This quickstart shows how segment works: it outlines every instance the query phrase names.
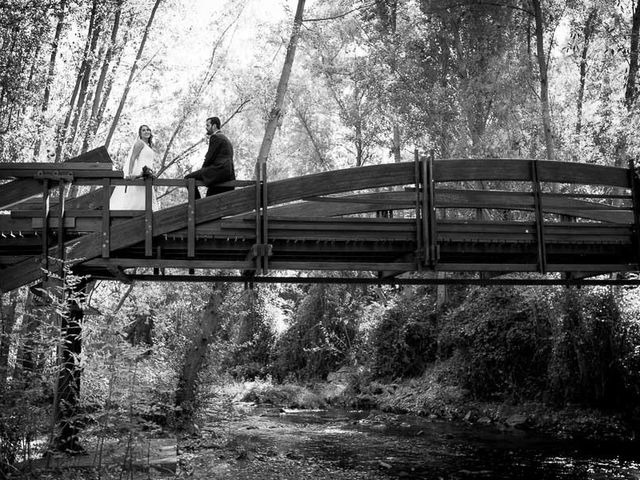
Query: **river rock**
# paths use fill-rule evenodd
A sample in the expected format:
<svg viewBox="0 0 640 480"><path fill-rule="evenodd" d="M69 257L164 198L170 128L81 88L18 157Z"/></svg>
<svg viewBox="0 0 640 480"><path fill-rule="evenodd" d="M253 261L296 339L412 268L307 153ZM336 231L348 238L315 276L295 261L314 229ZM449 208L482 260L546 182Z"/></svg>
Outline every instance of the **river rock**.
<svg viewBox="0 0 640 480"><path fill-rule="evenodd" d="M527 418L525 415L519 414L513 414L506 419L505 422L507 425L513 428L517 428L525 426L527 422Z"/></svg>

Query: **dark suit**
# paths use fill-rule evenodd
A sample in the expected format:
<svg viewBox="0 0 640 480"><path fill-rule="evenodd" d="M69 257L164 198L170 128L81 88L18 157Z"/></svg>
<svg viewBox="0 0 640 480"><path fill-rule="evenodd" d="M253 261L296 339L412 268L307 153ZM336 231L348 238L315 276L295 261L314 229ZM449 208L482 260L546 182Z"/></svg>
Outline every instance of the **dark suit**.
<svg viewBox="0 0 640 480"><path fill-rule="evenodd" d="M185 178L193 178L203 181L207 187L206 197L235 189L232 187L218 187L217 184L235 179L233 159L233 146L227 137L219 131L210 136L209 142L209 146L201 169L187 175ZM196 191L196 199L199 195Z"/></svg>

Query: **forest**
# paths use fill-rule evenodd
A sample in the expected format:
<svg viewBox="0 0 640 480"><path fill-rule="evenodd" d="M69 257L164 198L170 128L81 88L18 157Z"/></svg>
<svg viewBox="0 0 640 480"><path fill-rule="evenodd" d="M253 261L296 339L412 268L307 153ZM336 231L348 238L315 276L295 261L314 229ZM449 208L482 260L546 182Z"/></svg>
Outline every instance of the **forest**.
<svg viewBox="0 0 640 480"><path fill-rule="evenodd" d="M0 163L62 162L103 145L119 169L143 124L152 129L155 177L179 180L201 165L205 150L205 118L217 115L234 146L236 178L252 180L257 162L266 163L269 179L277 180L343 168L412 161L416 151L440 158L495 158L536 159L627 167L640 155L638 85L640 0L219 0L6 0L0 3ZM230 418L238 401L292 408L358 408L469 422L526 424L527 428L564 438L632 441L640 430L640 289L631 285L586 286L527 286L315 284L167 283L127 283L79 278L70 270L62 287L35 285L0 294L0 478L15 478L33 460L51 452L84 452L111 442L130 442L169 431L189 440L202 435L203 417ZM71 361L60 353L77 308L82 309L78 352ZM83 291L61 303L58 290L78 281ZM156 192L159 205L176 203L176 191L167 187ZM326 277L367 275L360 272L325 272ZM58 391L61 381L74 390L70 397ZM638 280L637 272L605 276Z"/></svg>

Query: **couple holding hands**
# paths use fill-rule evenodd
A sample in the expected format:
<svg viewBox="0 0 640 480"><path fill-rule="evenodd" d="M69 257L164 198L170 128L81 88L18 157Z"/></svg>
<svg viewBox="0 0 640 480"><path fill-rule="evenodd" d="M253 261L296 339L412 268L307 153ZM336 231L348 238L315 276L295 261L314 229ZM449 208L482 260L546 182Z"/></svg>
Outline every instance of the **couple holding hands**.
<svg viewBox="0 0 640 480"><path fill-rule="evenodd" d="M206 197L231 190L235 187L216 186L220 183L236 179L233 161L233 147L230 141L221 131L221 125L219 117L209 117L206 121L206 132L209 137L208 149L201 168L185 176L186 179L193 178L204 182L207 187ZM146 125L142 125L139 129L137 139L131 149L123 167L125 178L134 178L143 177L153 163L155 153L152 149L152 140L153 136L150 128ZM145 186L117 186L112 193L110 200L110 210L143 210L145 206ZM196 190L196 199L201 198L197 188Z"/></svg>

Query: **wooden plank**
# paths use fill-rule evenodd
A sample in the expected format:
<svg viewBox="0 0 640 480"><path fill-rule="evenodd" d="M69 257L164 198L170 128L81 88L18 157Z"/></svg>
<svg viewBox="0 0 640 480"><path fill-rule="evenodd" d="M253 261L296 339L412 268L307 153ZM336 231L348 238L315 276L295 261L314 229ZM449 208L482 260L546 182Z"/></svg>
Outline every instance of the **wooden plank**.
<svg viewBox="0 0 640 480"><path fill-rule="evenodd" d="M156 178L153 181L154 186L176 187L188 188L189 180L193 179L168 179ZM224 182L215 185L219 186L246 187L255 185L255 181L251 180L234 180L230 181ZM200 187L205 185L204 182L195 180L194 179L196 187Z"/></svg>
<svg viewBox="0 0 640 480"><path fill-rule="evenodd" d="M582 184L615 186L627 188L631 187L629 176L628 169L624 168L569 162L538 161L538 173L540 182L552 182Z"/></svg>
<svg viewBox="0 0 640 480"><path fill-rule="evenodd" d="M364 189L400 185L408 185L413 184L413 162L398 163L369 166L355 169L343 169L272 182L269 185L269 206L310 197L319 196Z"/></svg>
<svg viewBox="0 0 640 480"><path fill-rule="evenodd" d="M100 163L109 164L107 168L111 168L112 160L105 146L101 146L96 148L72 158L66 160L64 163Z"/></svg>
<svg viewBox="0 0 640 480"><path fill-rule="evenodd" d="M383 206L387 209L412 209L415 192L389 192L336 197L314 197L305 202L288 205L272 207L270 216L312 216L316 217L346 215L378 211ZM531 211L535 210L532 192L480 191L471 191L448 189L436 189L435 203L437 208L486 208ZM630 211L622 207L615 207L593 202L588 202L567 198L561 199L549 198L544 193L542 197L543 212L548 213L563 214L602 221L618 223L630 223L632 219Z"/></svg>
<svg viewBox="0 0 640 480"><path fill-rule="evenodd" d="M208 269L249 269L253 268L253 262L241 260L233 261L225 260L221 261L217 260L191 259L146 259L114 258L106 259L94 258L83 263L82 267L94 268L99 267L109 268L107 267L134 268L138 267L149 268L157 267L161 268Z"/></svg>
<svg viewBox="0 0 640 480"><path fill-rule="evenodd" d="M330 261L324 262L320 261L312 262L288 261L283 261L271 259L271 268L275 270L303 270L301 271L316 270L369 271L375 272L389 270L398 270L409 271L413 269L415 264L414 262L342 262Z"/></svg>
<svg viewBox="0 0 640 480"><path fill-rule="evenodd" d="M530 177L528 160L519 159L440 159L434 161L434 181L439 182L462 181L502 180L511 181L529 181Z"/></svg>
<svg viewBox="0 0 640 480"><path fill-rule="evenodd" d="M19 203L41 194L42 190L41 182L34 179L21 179L19 180L14 180L4 184L0 185L0 210L5 210Z"/></svg>
<svg viewBox="0 0 640 480"><path fill-rule="evenodd" d="M477 272L481 271L488 272L537 272L538 268L538 265L534 263L524 263L520 264L506 263L476 263L462 262L458 263L444 262L439 262L435 271L461 272Z"/></svg>
<svg viewBox="0 0 640 480"><path fill-rule="evenodd" d="M103 214L102 210L69 209L65 209L66 215L75 217L90 218L101 218ZM40 217L40 211L30 210L12 210L10 216L15 219L22 219L26 218L28 219ZM143 215L143 211L137 210L111 210L110 212L111 217L116 218L118 217L129 218ZM50 218L57 218L59 214L54 210L50 208ZM104 198L104 191L101 189L100 192Z"/></svg>
<svg viewBox="0 0 640 480"><path fill-rule="evenodd" d="M444 159L434 161L434 179L439 182L462 181L520 181L525 182L530 180L529 164L530 160L516 159ZM628 174L624 168L575 163L571 162L539 161L539 181L544 182L555 182L585 184L617 186L630 188Z"/></svg>
<svg viewBox="0 0 640 480"><path fill-rule="evenodd" d="M76 217L66 217L65 215L63 222L64 228L69 229L74 229L76 226ZM42 218L31 218L31 229L29 230L35 231L38 229L42 229L43 223ZM59 228L60 224L60 217L49 217L49 226L52 228Z"/></svg>

